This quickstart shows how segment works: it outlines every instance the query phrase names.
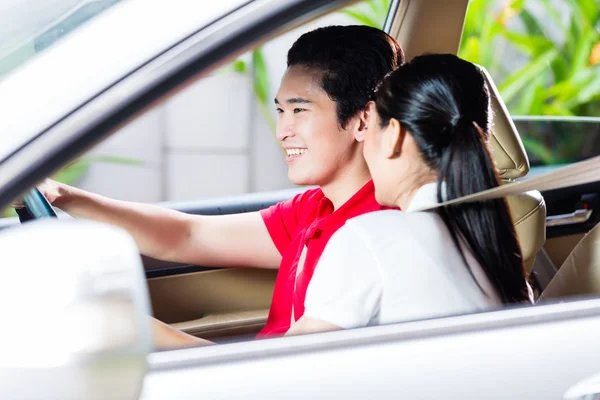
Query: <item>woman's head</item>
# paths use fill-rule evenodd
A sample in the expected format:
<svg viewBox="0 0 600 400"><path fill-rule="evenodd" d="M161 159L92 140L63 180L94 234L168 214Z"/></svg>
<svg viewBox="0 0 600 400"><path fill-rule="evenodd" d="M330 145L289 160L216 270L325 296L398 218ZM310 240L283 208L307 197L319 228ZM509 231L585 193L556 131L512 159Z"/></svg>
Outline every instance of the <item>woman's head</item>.
<svg viewBox="0 0 600 400"><path fill-rule="evenodd" d="M364 155L375 184L377 199L381 204L407 206L401 202L424 183L438 181L438 200L442 200L442 182L445 182L445 197L452 199L498 186L499 179L487 146L491 122L491 115L489 90L482 72L475 65L448 54L420 56L396 69L385 78L377 90L374 104L370 106L369 128L364 137ZM456 244L463 238L505 302L526 300L527 293L520 248L505 199L475 203L466 203L438 209Z"/></svg>
<svg viewBox="0 0 600 400"><path fill-rule="evenodd" d="M491 117L489 91L482 73L472 64L450 54L422 55L395 70L384 79L376 92L376 105L372 109L369 129L365 136L364 154L376 185L379 202L388 205L396 205L399 197L406 188L407 183L415 187L439 177L440 169L452 148L461 147L459 154L467 159L481 159L479 142L484 146L489 132ZM467 142L476 143L470 147Z"/></svg>

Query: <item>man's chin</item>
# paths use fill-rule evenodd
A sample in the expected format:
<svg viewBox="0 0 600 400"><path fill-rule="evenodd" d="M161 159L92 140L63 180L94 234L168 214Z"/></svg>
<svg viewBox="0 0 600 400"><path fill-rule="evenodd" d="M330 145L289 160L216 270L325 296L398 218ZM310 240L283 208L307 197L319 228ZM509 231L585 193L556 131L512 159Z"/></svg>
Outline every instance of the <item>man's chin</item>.
<svg viewBox="0 0 600 400"><path fill-rule="evenodd" d="M292 171L288 171L288 178L294 185L301 186L311 186L315 185L318 186L318 183L315 183L314 180L309 178L310 177L299 175L301 174L293 173Z"/></svg>

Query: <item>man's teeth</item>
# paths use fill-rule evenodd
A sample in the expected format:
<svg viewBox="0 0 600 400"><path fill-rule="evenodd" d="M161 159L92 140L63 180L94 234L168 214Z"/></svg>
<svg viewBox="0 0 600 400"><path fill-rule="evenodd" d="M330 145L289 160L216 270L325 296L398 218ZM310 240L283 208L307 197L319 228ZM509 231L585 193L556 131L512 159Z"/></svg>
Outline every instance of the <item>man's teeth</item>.
<svg viewBox="0 0 600 400"><path fill-rule="evenodd" d="M305 149L286 149L287 155L289 157L291 156L304 154L307 150Z"/></svg>

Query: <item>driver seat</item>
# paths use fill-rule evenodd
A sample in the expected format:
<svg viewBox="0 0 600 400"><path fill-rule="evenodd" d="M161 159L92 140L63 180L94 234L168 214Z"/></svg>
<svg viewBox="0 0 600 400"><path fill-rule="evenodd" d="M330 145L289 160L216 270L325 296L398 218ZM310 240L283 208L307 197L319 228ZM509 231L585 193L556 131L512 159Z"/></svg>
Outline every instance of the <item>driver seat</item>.
<svg viewBox="0 0 600 400"><path fill-rule="evenodd" d="M527 155L517 130L500 95L489 74L483 67L479 66L487 81L490 91L492 107L494 114L490 144L493 158L499 171L500 177L503 182L510 182L517 178L525 177L529 170L529 163ZM521 244L522 253L527 274L531 273L536 255L541 249L545 243L546 237L546 207L541 193L537 191L531 191L519 195L507 197L516 232Z"/></svg>

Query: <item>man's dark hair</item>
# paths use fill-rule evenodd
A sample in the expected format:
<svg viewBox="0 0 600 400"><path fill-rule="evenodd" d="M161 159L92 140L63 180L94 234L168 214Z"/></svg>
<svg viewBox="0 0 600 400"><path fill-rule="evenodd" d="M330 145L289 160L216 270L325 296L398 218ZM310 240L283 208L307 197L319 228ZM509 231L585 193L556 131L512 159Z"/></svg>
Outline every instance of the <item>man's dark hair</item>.
<svg viewBox="0 0 600 400"><path fill-rule="evenodd" d="M389 73L404 63L404 53L396 40L381 30L366 26L329 26L314 30L302 35L293 45L288 52L287 63L288 67L299 65L314 69L322 73L320 81L321 86L331 99L336 102L338 122L342 127L373 98L374 91L379 82Z"/></svg>

